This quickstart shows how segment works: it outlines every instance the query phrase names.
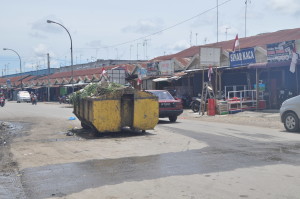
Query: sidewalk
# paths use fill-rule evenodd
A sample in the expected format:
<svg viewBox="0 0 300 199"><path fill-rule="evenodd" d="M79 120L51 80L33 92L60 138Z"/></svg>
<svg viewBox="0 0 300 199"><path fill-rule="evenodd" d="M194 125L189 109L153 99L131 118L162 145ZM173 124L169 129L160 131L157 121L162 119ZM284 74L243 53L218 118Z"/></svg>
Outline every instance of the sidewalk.
<svg viewBox="0 0 300 199"><path fill-rule="evenodd" d="M245 111L233 114L221 115L210 116L204 115L199 115L199 113L195 113L190 109L184 109L184 110L183 114L179 116L179 119L194 119L202 121L213 122L229 123L234 124L245 125L254 126L252 125L269 128L284 129L283 124L281 123L279 111L278 109L274 109L258 111Z"/></svg>

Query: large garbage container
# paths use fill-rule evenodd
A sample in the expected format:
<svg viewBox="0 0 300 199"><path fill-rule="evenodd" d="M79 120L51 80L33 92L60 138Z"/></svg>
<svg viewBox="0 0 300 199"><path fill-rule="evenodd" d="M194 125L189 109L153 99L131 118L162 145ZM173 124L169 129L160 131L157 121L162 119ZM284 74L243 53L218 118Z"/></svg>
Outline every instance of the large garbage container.
<svg viewBox="0 0 300 199"><path fill-rule="evenodd" d="M132 129L146 131L144 130L154 129L159 119L159 107L158 100L156 96L148 92L140 91L130 88L100 96L96 97L88 97L84 99L81 99L78 103L74 105L74 114L78 117L82 124L82 127L86 128L90 127L95 129L100 132L116 132L120 131L124 127L129 127Z"/></svg>

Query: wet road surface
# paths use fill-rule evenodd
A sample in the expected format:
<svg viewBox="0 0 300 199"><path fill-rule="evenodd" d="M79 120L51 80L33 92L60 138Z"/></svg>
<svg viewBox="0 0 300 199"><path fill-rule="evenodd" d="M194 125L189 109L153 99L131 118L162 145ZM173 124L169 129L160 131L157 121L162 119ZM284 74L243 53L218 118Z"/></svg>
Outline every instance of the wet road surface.
<svg viewBox="0 0 300 199"><path fill-rule="evenodd" d="M282 164L287 164L296 166L300 166L300 142L284 139L279 136L282 132L262 128L250 127L246 127L235 125L220 125L213 123L202 123L197 121L181 120L175 124L171 124L167 122L161 122L158 127L162 134L164 130L171 131L174 135L179 134L207 143L209 146L205 148L197 150L192 150L139 157L128 157L116 159L111 159L93 160L63 164L49 165L40 167L24 169L22 172L22 182L26 193L29 198L45 198L54 196L59 197L66 196L72 193L76 193L86 189L100 187L106 185L113 185L128 182L148 180L172 176L202 174L206 174L218 172L232 171L241 168L247 168L259 166Z"/></svg>

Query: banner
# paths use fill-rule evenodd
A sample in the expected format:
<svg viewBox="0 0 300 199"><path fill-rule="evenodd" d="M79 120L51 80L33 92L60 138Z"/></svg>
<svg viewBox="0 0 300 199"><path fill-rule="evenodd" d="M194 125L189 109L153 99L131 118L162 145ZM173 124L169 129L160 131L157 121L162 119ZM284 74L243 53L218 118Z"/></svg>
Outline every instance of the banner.
<svg viewBox="0 0 300 199"><path fill-rule="evenodd" d="M174 73L174 61L170 60L166 61L163 61L159 62L159 67L160 75L173 75Z"/></svg>
<svg viewBox="0 0 300 199"><path fill-rule="evenodd" d="M154 62L152 63L147 63L147 76L154 76L159 75L159 66L158 68L159 62Z"/></svg>
<svg viewBox="0 0 300 199"><path fill-rule="evenodd" d="M204 47L206 48L201 47L200 52L200 64L201 68L208 68L210 66L220 66L221 49L219 48L214 48Z"/></svg>
<svg viewBox="0 0 300 199"><path fill-rule="evenodd" d="M295 47L295 40L290 40L292 41L287 41L276 43L271 44L267 44L267 58L268 62L273 62L288 61L292 59L293 51Z"/></svg>
<svg viewBox="0 0 300 199"><path fill-rule="evenodd" d="M254 48L246 48L248 49L243 49L239 51L231 52L229 53L230 67L235 67L248 65L252 63L256 63L255 52Z"/></svg>

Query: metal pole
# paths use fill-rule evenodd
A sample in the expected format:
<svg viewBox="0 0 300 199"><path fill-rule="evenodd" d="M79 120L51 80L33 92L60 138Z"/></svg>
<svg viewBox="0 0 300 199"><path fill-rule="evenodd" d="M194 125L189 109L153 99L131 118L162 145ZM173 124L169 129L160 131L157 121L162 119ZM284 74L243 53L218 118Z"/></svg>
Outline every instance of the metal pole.
<svg viewBox="0 0 300 199"><path fill-rule="evenodd" d="M202 112L202 116L204 115L205 105L206 102L203 102L204 98L203 94L204 96L204 66L203 64L202 73L202 87L201 98L201 102L199 108L199 116ZM201 68L201 46L199 49L199 68Z"/></svg>
<svg viewBox="0 0 300 199"><path fill-rule="evenodd" d="M218 41L218 26L219 22L218 17L218 12L219 14L218 7L219 7L218 0L217 1L217 43Z"/></svg>
<svg viewBox="0 0 300 199"><path fill-rule="evenodd" d="M247 22L246 17L247 19L247 0L245 0L245 38L246 36L246 32Z"/></svg>
<svg viewBox="0 0 300 199"><path fill-rule="evenodd" d="M256 110L258 110L259 101L258 96L259 98L259 73L257 67L256 69Z"/></svg>
<svg viewBox="0 0 300 199"><path fill-rule="evenodd" d="M251 0L249 1L249 0L245 0L245 38L247 34L246 35L247 31L247 9L248 1L250 2L248 3L251 3Z"/></svg>
<svg viewBox="0 0 300 199"><path fill-rule="evenodd" d="M137 61L138 59L138 49L139 43L137 43Z"/></svg>
<svg viewBox="0 0 300 199"><path fill-rule="evenodd" d="M50 76L49 78L50 74L50 60L49 53L47 53L48 68L48 90L47 88L48 96L47 94L48 98L48 101L50 101Z"/></svg>
<svg viewBox="0 0 300 199"><path fill-rule="evenodd" d="M20 76L22 74L22 70L21 61L21 57L20 56L15 50L7 48L3 48L3 50L9 50L15 52L19 58L20 66ZM21 90L23 90L23 86L22 79L21 77Z"/></svg>
<svg viewBox="0 0 300 199"><path fill-rule="evenodd" d="M47 23L54 23L61 26L62 27L66 30L69 36L71 44L70 51L71 49L71 74L72 88L72 92L74 92L74 85L73 80L74 82L73 77L74 79L73 64L73 51L72 42L72 38L69 32L66 27L65 27L61 24L60 23L49 20L47 20Z"/></svg>

